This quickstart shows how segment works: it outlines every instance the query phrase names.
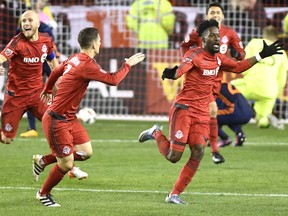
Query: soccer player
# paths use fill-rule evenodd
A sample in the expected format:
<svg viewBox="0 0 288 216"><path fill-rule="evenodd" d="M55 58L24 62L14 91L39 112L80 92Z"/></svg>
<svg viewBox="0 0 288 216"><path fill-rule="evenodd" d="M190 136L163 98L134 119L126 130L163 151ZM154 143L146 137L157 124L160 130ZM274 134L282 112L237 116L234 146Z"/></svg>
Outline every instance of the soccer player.
<svg viewBox="0 0 288 216"><path fill-rule="evenodd" d="M236 79L231 81L231 82L244 96L247 100L254 100L254 108L256 115L257 126L260 128L267 128L270 124L270 120L277 97L282 94L284 88L286 84L287 78L287 72L288 68L287 57L286 53L282 53L284 54L278 57L272 56L262 61L254 67L248 70L243 73L243 78ZM253 53L258 52L263 48L262 40L264 39L269 45L278 39L278 34L277 29L273 26L266 26L263 30L263 39L260 38L255 38L250 41L245 48L246 52L249 57L253 55Z"/></svg>
<svg viewBox="0 0 288 216"><path fill-rule="evenodd" d="M238 60L243 60L245 56L243 45L236 32L230 27L222 24L224 17L224 10L222 6L217 2L211 2L206 9L206 20L215 19L218 23L220 34L220 45L219 52L222 54L229 55L229 49L231 49L231 56ZM218 139L217 109L216 98L219 93L221 86L221 81L223 77L223 72L224 71L220 70L213 88L213 92L214 98L211 98L210 109L210 115L211 119L210 124L210 131L209 142L211 147L212 157L212 161L217 164L222 163L225 161L224 157L220 153L217 144ZM185 39L181 44L180 48L181 56L183 56L190 47L202 46L202 42L197 33L196 27Z"/></svg>
<svg viewBox="0 0 288 216"><path fill-rule="evenodd" d="M0 56L0 64L10 59L10 64L6 88L6 93L2 109L2 125L0 141L9 145L13 140L17 133L19 123L23 114L27 111L30 111L40 121L48 106L40 101L40 94L44 87L42 75L43 62L47 59L51 68L55 68L58 64L53 51L53 43L51 37L47 34L39 33L38 30L40 23L39 16L35 11L29 10L22 14L20 20L22 32L15 36L1 53ZM39 174L43 171L45 166L56 162L56 157L51 154L46 156L36 155L33 156L33 180L38 181ZM80 179L88 175L75 166L68 175ZM1 65L0 70L1 74L4 74L5 70ZM75 158L75 160L83 160L81 156Z"/></svg>
<svg viewBox="0 0 288 216"><path fill-rule="evenodd" d="M218 136L221 138L218 142L218 147L224 147L229 145L232 143L232 139L222 130L222 126L226 125L234 132L236 136L236 140L233 146L242 146L245 141L245 135L242 129L242 125L248 123L254 114L253 109L243 95L232 84L225 82L221 86L220 92L216 100L218 108L217 120L218 122Z"/></svg>
<svg viewBox="0 0 288 216"><path fill-rule="evenodd" d="M184 165L176 182L172 190L167 196L165 200L167 203L182 204L186 204L186 202L182 201L179 196L185 189L192 179L196 172L203 156L205 147L209 136L210 119L209 110L209 104L213 95L213 86L221 69L229 72L240 73L251 67L262 59L275 54L282 54L279 50L283 50L283 46L277 41L268 46L263 42L265 45L261 52L252 57L238 62L220 53L220 34L217 20L211 19L205 21L200 24L197 30L198 34L202 39L202 47L193 48L186 52L179 67L177 66L171 69L167 68L163 71L162 79L176 79L184 75L184 80L183 87L176 97L170 111L169 118L169 141L163 133L160 126L156 124L152 127L142 132L139 136L139 142L144 142L148 140L155 139L161 154L170 162L175 163L180 160L184 151L186 144L188 144L191 152L188 162Z"/></svg>
<svg viewBox="0 0 288 216"><path fill-rule="evenodd" d="M37 137L38 135L38 133L36 129L36 122L35 118L32 113L28 111L27 113L28 125L28 130L20 134L20 137L24 138ZM40 25L38 29L39 32L42 33L48 33L49 35L52 39L53 42L55 38L53 33L52 28L45 24L44 22L40 21ZM48 65L47 61L44 61L43 66L43 71L42 75L48 77L50 76L51 70L50 66ZM55 44L56 43L53 43L54 51L56 55L56 57L59 57L60 54L59 53ZM17 29L17 34L20 33L21 29L20 27L18 28Z"/></svg>
<svg viewBox="0 0 288 216"><path fill-rule="evenodd" d="M130 58L126 59L122 67L116 73L111 73L104 70L97 63L94 58L99 52L101 40L98 30L94 28L85 28L78 34L78 41L80 45L80 52L71 56L53 71L50 76L41 95L41 99L45 103L51 100L51 94L54 85L60 76L62 77L59 83L57 91L52 103L43 117L42 124L44 132L50 146L51 151L57 158L57 164L51 170L49 175L41 189L37 192L36 197L43 205L51 207L61 206L54 201L51 195L51 191L62 179L68 171L73 168L74 154L77 144L84 143L77 148L85 152L89 152L89 158L92 154L92 146L86 131L76 117L76 112L89 84L91 80L102 82L109 85L118 85L126 76L130 70L131 66L135 65L144 60L145 55L141 53L134 54Z"/></svg>
<svg viewBox="0 0 288 216"><path fill-rule="evenodd" d="M58 64L53 51L53 43L51 37L47 34L38 33L38 28L40 24L39 16L35 11L29 10L21 15L20 21L22 32L13 37L12 39L0 54L0 67L3 72L3 68L2 64L8 60L10 61L9 69L1 118L2 120L2 126L0 140L2 143L9 144L12 142L16 135L21 117L27 111L31 111L37 119L41 120L43 115L47 108L47 104L42 103L40 99L40 94L43 88L42 71L43 61L49 60L51 68L55 68Z"/></svg>

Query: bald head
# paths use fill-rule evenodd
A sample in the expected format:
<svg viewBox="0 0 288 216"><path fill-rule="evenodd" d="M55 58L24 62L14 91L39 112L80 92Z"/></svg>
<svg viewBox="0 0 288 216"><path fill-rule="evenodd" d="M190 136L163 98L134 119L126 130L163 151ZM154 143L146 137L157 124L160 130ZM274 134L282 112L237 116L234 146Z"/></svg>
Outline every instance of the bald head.
<svg viewBox="0 0 288 216"><path fill-rule="evenodd" d="M32 10L27 10L22 13L21 17L29 15L30 16L35 16L39 18L40 20L39 15L36 11Z"/></svg>
<svg viewBox="0 0 288 216"><path fill-rule="evenodd" d="M271 25L268 25L270 26L266 26L263 30L263 33L262 34L264 39L268 39L269 40L274 41L278 39L278 32L276 28L277 27L275 27Z"/></svg>
<svg viewBox="0 0 288 216"><path fill-rule="evenodd" d="M38 40L38 29L40 25L40 18L38 13L32 10L27 10L29 11L25 11L21 16L20 20L22 32L24 33L25 37L29 38L28 39L33 41Z"/></svg>

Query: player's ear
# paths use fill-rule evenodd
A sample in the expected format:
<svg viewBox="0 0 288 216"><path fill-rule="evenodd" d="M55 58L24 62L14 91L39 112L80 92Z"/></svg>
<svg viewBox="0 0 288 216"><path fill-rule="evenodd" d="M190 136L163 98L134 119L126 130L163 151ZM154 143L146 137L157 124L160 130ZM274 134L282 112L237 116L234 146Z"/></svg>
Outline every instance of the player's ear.
<svg viewBox="0 0 288 216"><path fill-rule="evenodd" d="M94 41L92 44L92 48L95 49L96 49L96 43Z"/></svg>
<svg viewBox="0 0 288 216"><path fill-rule="evenodd" d="M202 37L202 40L205 44L206 42L206 37Z"/></svg>

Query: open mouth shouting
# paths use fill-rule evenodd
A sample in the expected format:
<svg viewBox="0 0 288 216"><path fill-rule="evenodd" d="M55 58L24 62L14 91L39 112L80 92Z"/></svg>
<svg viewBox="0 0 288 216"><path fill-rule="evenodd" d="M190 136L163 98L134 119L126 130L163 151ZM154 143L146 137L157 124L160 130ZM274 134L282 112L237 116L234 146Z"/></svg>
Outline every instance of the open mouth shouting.
<svg viewBox="0 0 288 216"><path fill-rule="evenodd" d="M214 43L213 45L213 49L215 52L219 52L220 48L220 44L218 43Z"/></svg>

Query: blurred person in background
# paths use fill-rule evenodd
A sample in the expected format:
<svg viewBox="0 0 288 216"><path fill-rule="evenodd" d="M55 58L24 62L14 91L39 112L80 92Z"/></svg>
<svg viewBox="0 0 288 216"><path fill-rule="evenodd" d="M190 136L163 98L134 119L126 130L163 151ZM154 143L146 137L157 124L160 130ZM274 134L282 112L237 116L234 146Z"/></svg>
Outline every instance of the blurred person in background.
<svg viewBox="0 0 288 216"><path fill-rule="evenodd" d="M287 36L288 34L288 12L283 21L283 31Z"/></svg>
<svg viewBox="0 0 288 216"><path fill-rule="evenodd" d="M218 122L218 137L219 135L218 147L224 147L229 145L232 143L232 139L224 132L222 128L224 125L229 127L235 134L236 138L234 146L242 146L246 138L245 134L242 129L242 125L247 124L254 115L253 110L251 106L245 98L236 87L229 83L225 82L221 84L220 92L216 100L218 108L217 120Z"/></svg>
<svg viewBox="0 0 288 216"><path fill-rule="evenodd" d="M175 21L175 17L171 3L167 0L135 0L132 4L130 8L129 12L126 18L126 22L129 29L136 33L138 38L138 48L169 48L169 43L168 36L173 33L174 29Z"/></svg>
<svg viewBox="0 0 288 216"><path fill-rule="evenodd" d="M235 31L230 27L222 24L225 17L223 8L220 3L216 2L212 2L207 6L206 11L206 20L214 19L218 22L219 26L220 36L220 48L219 53L229 56L237 60L243 60L245 56L244 48L240 39ZM211 148L212 156L212 161L216 164L223 163L225 160L223 156L219 153L218 144L218 134L217 111L217 105L215 100L219 93L221 86L221 81L223 77L223 72L224 71L220 70L214 84L213 89L214 100L212 100L209 106L210 110L210 115L211 119L210 124L210 135L209 140ZM181 44L180 51L182 57L192 47L198 46L202 47L202 41L200 37L198 37L197 29L195 27Z"/></svg>
<svg viewBox="0 0 288 216"><path fill-rule="evenodd" d="M35 10L38 12L40 17L40 21L43 22L49 26L54 30L56 30L57 26L57 22L56 22L52 13L49 5L49 1L47 0L38 0L35 5Z"/></svg>
<svg viewBox="0 0 288 216"><path fill-rule="evenodd" d="M254 104L253 108L254 108L256 116L257 126L261 128L265 128L269 127L270 123L274 126L281 128L284 126L277 121L272 114L275 103L278 96L281 95L286 84L287 79L287 75L288 65L287 56L284 51L282 55L275 57L275 55L260 61L257 65L243 73L243 78L236 79L231 81L231 82L244 96L247 100L253 100ZM260 51L263 47L263 40L265 40L267 44L271 44L274 41L278 39L278 33L275 27L270 25L265 27L262 34L263 38L255 38L250 41L247 45L245 49L247 57L253 56L253 53Z"/></svg>
<svg viewBox="0 0 288 216"><path fill-rule="evenodd" d="M261 30L266 26L270 24L271 22L272 21L268 19L266 15L265 9L262 0L231 0L230 2L232 10L233 10L232 13L236 13L238 17L237 18L239 19L245 17L245 12L247 12L248 18L252 19L253 21L254 22L250 24L256 24L256 26L261 28Z"/></svg>

